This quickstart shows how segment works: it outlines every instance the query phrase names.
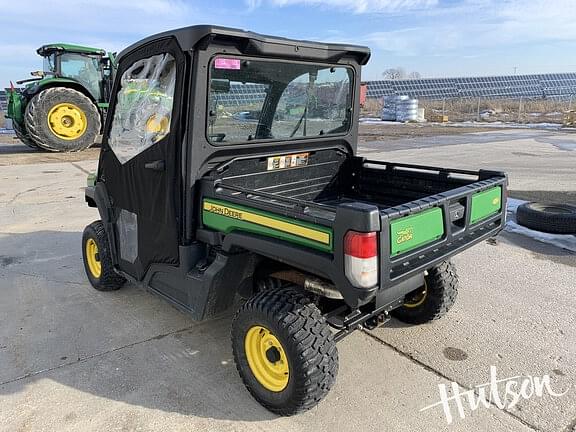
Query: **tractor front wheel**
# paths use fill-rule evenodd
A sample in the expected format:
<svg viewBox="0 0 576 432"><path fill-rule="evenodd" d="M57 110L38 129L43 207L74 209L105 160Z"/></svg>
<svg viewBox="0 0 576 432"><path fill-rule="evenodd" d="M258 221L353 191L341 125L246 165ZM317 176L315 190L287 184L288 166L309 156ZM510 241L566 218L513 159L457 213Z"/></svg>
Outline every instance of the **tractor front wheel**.
<svg viewBox="0 0 576 432"><path fill-rule="evenodd" d="M16 121L13 121L13 128L16 136L22 143L31 148L35 149L39 149L39 148L35 143L22 128Z"/></svg>
<svg viewBox="0 0 576 432"><path fill-rule="evenodd" d="M81 151L93 145L101 127L100 115L94 103L86 96L78 91L63 87L56 87L43 90L32 98L26 108L24 119L27 133L37 146L50 151L61 152Z"/></svg>

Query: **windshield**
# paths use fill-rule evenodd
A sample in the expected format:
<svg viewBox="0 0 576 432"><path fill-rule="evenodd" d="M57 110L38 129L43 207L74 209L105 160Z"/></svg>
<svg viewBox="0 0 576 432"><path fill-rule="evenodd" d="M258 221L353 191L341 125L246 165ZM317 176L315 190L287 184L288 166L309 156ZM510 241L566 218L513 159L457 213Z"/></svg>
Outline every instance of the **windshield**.
<svg viewBox="0 0 576 432"><path fill-rule="evenodd" d="M352 70L343 66L320 65L307 63L295 63L276 61L249 60L229 57L218 57L212 62L210 79L208 137L211 142L237 143L261 139L287 139L305 137L314 137L348 132L351 123L352 91Z"/></svg>
<svg viewBox="0 0 576 432"><path fill-rule="evenodd" d="M84 84L88 90L97 100L100 99L100 85L102 78L102 74L100 66L100 56L90 56L85 54L71 53L63 53L60 57L60 72L62 76L72 78Z"/></svg>
<svg viewBox="0 0 576 432"><path fill-rule="evenodd" d="M45 72L49 72L54 73L55 71L54 64L54 60L55 56L52 52L52 54L48 55L43 58L43 71Z"/></svg>

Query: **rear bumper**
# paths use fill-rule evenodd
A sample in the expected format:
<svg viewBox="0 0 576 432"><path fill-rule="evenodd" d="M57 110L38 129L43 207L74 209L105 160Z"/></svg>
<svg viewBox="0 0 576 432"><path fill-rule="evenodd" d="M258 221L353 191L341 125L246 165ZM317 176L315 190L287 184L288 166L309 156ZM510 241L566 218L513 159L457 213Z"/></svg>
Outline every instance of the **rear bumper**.
<svg viewBox="0 0 576 432"><path fill-rule="evenodd" d="M448 192L437 196L432 196L422 200L409 203L401 209L387 209L381 213L381 227L380 246L381 260L380 289L386 289L421 272L486 239L495 235L503 229L506 221L506 198L507 178L503 175L483 180ZM423 211L433 207L438 207L442 209L444 225L444 235L439 239L419 248L391 257L391 242L390 223L399 218ZM472 222L472 196L496 187L502 187L501 202L501 207L499 212L480 221ZM465 211L460 223L454 223L451 219L449 207L455 203L462 203Z"/></svg>

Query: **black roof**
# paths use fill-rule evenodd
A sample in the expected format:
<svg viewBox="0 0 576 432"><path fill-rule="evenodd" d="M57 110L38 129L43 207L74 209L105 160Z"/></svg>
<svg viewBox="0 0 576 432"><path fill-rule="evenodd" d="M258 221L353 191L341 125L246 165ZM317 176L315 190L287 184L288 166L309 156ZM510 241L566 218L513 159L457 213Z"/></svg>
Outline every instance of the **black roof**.
<svg viewBox="0 0 576 432"><path fill-rule="evenodd" d="M282 56L304 59L331 61L337 61L344 57L352 57L360 64L365 65L370 57L370 48L363 46L297 40L265 35L239 29L208 25L196 25L168 31L147 37L124 49L118 56L119 60L135 49L143 45L156 40L171 37L176 38L182 50L186 51L195 49L200 42L206 40L216 42L220 40L243 42L240 46L245 54L269 56L276 54Z"/></svg>

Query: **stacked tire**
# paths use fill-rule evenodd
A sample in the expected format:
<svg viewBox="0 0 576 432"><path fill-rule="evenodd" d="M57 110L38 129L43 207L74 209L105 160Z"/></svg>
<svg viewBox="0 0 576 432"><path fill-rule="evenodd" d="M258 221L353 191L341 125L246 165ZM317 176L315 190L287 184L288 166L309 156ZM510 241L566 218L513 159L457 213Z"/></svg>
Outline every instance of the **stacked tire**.
<svg viewBox="0 0 576 432"><path fill-rule="evenodd" d="M417 121L418 117L418 99L412 99L407 96L398 96L403 99L397 100L396 105L396 117L397 121L402 122Z"/></svg>
<svg viewBox="0 0 576 432"><path fill-rule="evenodd" d="M381 120L386 121L396 121L396 96L389 97L383 97L383 106L381 114Z"/></svg>

